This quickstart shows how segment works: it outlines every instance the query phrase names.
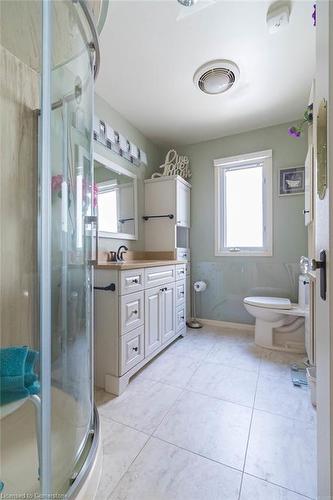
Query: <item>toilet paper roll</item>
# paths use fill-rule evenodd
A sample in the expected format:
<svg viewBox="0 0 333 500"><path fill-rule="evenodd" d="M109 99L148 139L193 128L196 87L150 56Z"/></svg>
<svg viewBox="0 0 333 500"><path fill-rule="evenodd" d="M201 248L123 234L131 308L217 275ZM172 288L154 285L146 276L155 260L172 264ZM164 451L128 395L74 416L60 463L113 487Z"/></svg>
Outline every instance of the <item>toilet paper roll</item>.
<svg viewBox="0 0 333 500"><path fill-rule="evenodd" d="M200 292L206 290L207 286L207 284L203 281L198 281L194 283L194 289L196 292Z"/></svg>

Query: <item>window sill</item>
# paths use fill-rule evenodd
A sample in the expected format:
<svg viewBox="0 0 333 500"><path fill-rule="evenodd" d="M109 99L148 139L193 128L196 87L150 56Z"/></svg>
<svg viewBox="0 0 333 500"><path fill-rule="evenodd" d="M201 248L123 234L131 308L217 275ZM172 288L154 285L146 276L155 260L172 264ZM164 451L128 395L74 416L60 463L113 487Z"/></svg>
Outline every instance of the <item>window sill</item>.
<svg viewBox="0 0 333 500"><path fill-rule="evenodd" d="M225 256L232 257L260 257L258 256L267 257L272 257L274 252L270 251L242 251L238 252L222 251L218 251L214 253L216 257L227 257Z"/></svg>

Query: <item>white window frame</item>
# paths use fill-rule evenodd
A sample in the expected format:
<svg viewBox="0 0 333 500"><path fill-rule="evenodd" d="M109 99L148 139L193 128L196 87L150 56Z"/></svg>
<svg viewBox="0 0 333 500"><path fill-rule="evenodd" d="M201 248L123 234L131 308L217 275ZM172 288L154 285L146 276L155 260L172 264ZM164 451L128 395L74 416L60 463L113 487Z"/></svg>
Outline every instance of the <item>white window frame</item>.
<svg viewBox="0 0 333 500"><path fill-rule="evenodd" d="M217 159L214 160L215 180L215 256L273 256L273 232L272 199L273 195L272 182L272 149L263 151ZM225 240L224 227L225 213L224 178L225 172L229 169L246 167L256 163L263 165L263 225L264 231L263 238L264 244L259 250L257 247L249 248L251 247L237 249L225 247Z"/></svg>

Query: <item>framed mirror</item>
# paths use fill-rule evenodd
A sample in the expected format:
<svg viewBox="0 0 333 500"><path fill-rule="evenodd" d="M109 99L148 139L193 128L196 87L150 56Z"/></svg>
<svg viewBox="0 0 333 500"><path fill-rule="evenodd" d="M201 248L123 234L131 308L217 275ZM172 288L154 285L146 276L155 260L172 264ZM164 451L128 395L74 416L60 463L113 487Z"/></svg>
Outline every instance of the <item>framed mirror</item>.
<svg viewBox="0 0 333 500"><path fill-rule="evenodd" d="M125 168L94 152L94 171L96 190L98 223L99 237L129 240L134 240L138 239L137 193L137 176Z"/></svg>

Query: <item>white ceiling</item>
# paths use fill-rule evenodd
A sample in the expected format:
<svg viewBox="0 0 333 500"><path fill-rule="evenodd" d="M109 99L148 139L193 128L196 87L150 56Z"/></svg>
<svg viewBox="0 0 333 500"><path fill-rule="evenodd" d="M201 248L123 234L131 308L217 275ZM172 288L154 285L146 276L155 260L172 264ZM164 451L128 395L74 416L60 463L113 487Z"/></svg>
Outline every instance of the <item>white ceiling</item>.
<svg viewBox="0 0 333 500"><path fill-rule="evenodd" d="M219 0L183 19L176 21L181 7L176 0L118 1L110 0L108 17L100 39L102 63L95 91L150 139L159 144L174 145L194 143L293 120L301 116L307 103L315 66L315 35L311 17L313 0L292 1L289 27L273 35L268 34L266 23L266 14L271 1L229 1ZM225 94L213 96L205 94L196 89L193 83L193 75L197 68L207 61L220 58L232 60L240 67L240 77L239 84Z"/></svg>

